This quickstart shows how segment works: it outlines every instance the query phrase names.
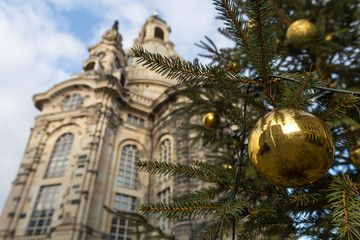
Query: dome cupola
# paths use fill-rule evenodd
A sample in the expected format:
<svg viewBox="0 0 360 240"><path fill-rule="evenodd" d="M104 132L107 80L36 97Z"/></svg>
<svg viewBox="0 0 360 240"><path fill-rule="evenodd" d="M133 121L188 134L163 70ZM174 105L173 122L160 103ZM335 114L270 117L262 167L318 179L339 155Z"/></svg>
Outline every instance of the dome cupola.
<svg viewBox="0 0 360 240"><path fill-rule="evenodd" d="M136 63L136 61L133 57L129 49L127 52L127 66L126 70L128 78L127 87L129 90L135 93L151 99L155 99L163 93L168 88L177 84L177 80L171 80L161 75L147 69L140 64ZM139 37L134 40L134 45L138 45L150 52L157 53L169 58L182 58L174 51L174 44L169 39L169 37L171 30L167 23L159 17L157 12L148 18L142 28L139 34Z"/></svg>

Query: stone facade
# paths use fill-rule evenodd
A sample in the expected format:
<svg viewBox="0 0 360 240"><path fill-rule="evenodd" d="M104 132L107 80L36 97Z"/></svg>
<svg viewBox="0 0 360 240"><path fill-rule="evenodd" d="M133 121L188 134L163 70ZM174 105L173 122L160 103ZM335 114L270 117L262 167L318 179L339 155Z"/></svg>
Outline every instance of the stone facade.
<svg viewBox="0 0 360 240"><path fill-rule="evenodd" d="M104 211L103 205L133 212L141 202L167 201L170 196L199 188L197 183L182 177L159 177L136 171L133 163L138 159L188 163L192 157L199 157L203 153L197 148L191 147L189 141L190 132L179 129L185 118L179 114L178 102L183 100L172 87L178 83L139 66L130 55L122 49L122 39L116 22L111 30L106 31L99 43L89 48L89 58L83 62L84 69L81 73L72 75L70 79L54 86L46 92L34 96L34 104L42 112L36 119L22 162L0 219L0 239L49 239L54 240L135 239L126 232L127 222L114 220L111 215ZM152 52L156 52L171 58L179 57L174 50L174 44L169 41L170 27L156 16L150 16L144 25L135 43ZM151 219L152 224L159 224L167 233L175 235L177 239L192 239L201 228L201 222L186 220L175 223L169 223L163 219Z"/></svg>

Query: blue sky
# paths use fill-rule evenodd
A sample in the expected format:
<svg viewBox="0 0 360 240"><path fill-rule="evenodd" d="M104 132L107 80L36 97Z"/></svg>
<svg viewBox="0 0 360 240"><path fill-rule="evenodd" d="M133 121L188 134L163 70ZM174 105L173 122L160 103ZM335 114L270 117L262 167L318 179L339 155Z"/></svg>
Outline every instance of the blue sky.
<svg viewBox="0 0 360 240"><path fill-rule="evenodd" d="M230 46L230 42L219 34L216 30L222 23L215 19L216 13L211 0L38 0L34 1L20 0L0 0L0 126L0 209L2 209L23 156L31 128L34 124L34 118L41 113L33 105L32 98L34 94L43 92L60 82L69 79L70 75L81 71L82 63L88 56L87 48L100 40L103 33L112 26L115 19L119 20L120 24L119 31L123 38L123 44L124 50L130 48L146 19L158 9L160 17L168 23L172 29L170 40L175 43L175 51L188 61L194 59L201 50L193 44L205 39L205 35L210 37L219 47Z"/></svg>

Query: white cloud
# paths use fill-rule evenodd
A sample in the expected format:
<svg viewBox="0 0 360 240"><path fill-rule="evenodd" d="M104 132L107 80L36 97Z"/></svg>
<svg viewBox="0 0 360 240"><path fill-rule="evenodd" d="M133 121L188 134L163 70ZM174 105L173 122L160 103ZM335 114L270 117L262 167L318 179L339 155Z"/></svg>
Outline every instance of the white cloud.
<svg viewBox="0 0 360 240"><path fill-rule="evenodd" d="M59 61L64 61L70 64L80 64L86 55L86 46L81 42L68 33L59 31L59 24L54 19L51 8L41 2L35 1L27 2L13 1L0 3L0 92L0 124L1 128L0 141L0 176L1 180L0 191L0 208L2 208L21 161L35 116L40 113L33 107L32 96L69 77L70 73L59 67Z"/></svg>

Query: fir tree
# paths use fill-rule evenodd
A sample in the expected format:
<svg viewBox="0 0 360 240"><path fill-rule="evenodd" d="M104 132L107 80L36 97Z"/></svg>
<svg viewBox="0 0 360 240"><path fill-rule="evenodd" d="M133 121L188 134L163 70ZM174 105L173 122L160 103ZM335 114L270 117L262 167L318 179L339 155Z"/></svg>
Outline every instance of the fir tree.
<svg viewBox="0 0 360 240"><path fill-rule="evenodd" d="M295 239L301 236L309 236L313 239L360 239L359 171L351 165L348 153L356 147L356 141L360 141L359 116L360 95L355 88L359 83L359 39L360 7L358 1L320 0L252 0L246 1L214 0L214 4L226 26L220 32L233 40L236 45L232 48L218 50L210 38L198 45L208 51L207 57L212 58L212 63L207 66L196 61L190 62L166 58L158 54L152 54L139 47L133 47L133 53L144 66L171 79L177 79L189 100L184 107L190 118L211 111L217 112L223 119L220 127L211 132L198 125L188 126L199 131L196 140L201 139L204 146L211 147L212 151L207 162L194 161L192 165L162 162L138 162L139 169L150 173L186 176L208 183L205 188L182 196L175 196L171 203L148 203L141 206L141 213L147 215L159 215L175 220L184 218L217 217L218 221L203 232L197 239L221 239L226 235L236 239ZM332 131L335 143L336 153L332 168L327 175L310 185L293 189L276 186L258 175L250 161L247 150L247 139L257 120L272 109L287 107L305 110L324 120ZM295 48L288 44L285 34L290 24L299 18L305 18L316 24L316 35L302 48Z"/></svg>

